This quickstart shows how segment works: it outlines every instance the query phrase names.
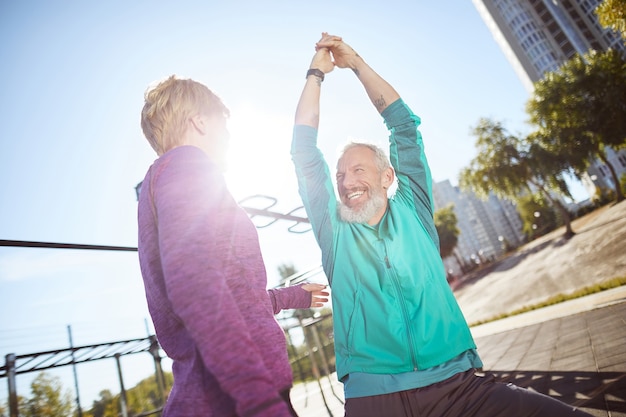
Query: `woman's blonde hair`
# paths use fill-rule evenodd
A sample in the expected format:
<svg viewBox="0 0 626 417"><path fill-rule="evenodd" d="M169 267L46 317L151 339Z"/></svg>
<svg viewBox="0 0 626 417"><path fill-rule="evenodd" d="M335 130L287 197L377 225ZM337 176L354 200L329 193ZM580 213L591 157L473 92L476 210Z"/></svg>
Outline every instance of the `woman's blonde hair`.
<svg viewBox="0 0 626 417"><path fill-rule="evenodd" d="M141 114L141 126L144 134L151 146L159 156L171 149L182 144L189 119L199 114L210 116L215 115L229 116L229 111L218 97L204 85L191 79L181 79L173 75L153 86L147 89L144 96L145 102Z"/></svg>

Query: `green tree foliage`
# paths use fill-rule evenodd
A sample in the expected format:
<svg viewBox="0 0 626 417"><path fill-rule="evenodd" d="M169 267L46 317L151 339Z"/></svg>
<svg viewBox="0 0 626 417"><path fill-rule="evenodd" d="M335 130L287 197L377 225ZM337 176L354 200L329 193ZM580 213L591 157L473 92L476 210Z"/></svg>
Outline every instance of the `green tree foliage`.
<svg viewBox="0 0 626 417"><path fill-rule="evenodd" d="M557 215L553 208L539 195L527 195L518 199L517 205L518 211L523 222L523 231L527 238L531 240L536 238L553 230L559 226L559 220Z"/></svg>
<svg viewBox="0 0 626 417"><path fill-rule="evenodd" d="M599 4L595 11L600 23L603 27L613 29L621 35L623 39L626 39L626 0L605 0Z"/></svg>
<svg viewBox="0 0 626 417"><path fill-rule="evenodd" d="M459 184L462 189L472 191L477 195L485 199L490 193L509 200L518 201L520 197L538 192L556 209L560 212L566 226L564 237L569 238L574 235L571 225L571 216L561 202L552 196L556 194L571 198L564 177L569 168L562 157L548 150L530 136L523 139L508 133L501 123L482 118L473 130L473 134L477 137L476 144L478 154L460 174Z"/></svg>
<svg viewBox="0 0 626 417"><path fill-rule="evenodd" d="M17 403L19 414L20 416L24 416L27 415L27 403L28 399L27 398L20 395L17 395ZM5 409L9 410L10 408L8 401Z"/></svg>
<svg viewBox="0 0 626 417"><path fill-rule="evenodd" d="M27 417L65 417L70 416L73 408L71 394L63 388L60 378L42 372L35 378L31 384L31 397L25 401L20 409L20 415Z"/></svg>
<svg viewBox="0 0 626 417"><path fill-rule="evenodd" d="M451 255L458 242L458 238L460 231L457 226L457 219L453 205L448 205L448 206L438 210L434 214L434 220L440 243L440 253L442 258L445 258Z"/></svg>
<svg viewBox="0 0 626 417"><path fill-rule="evenodd" d="M43 372L31 383L31 398L18 396L18 408L20 417L66 417L77 414L69 391L65 391L59 378L51 376ZM127 412L130 417L141 415L152 412L161 408L163 404L160 391L154 375L144 379L126 392L127 404ZM99 393L100 398L93 401L91 409L82 412L84 417L118 417L121 412L120 394L114 394L109 390L104 390ZM165 394L166 396L173 384L173 376L171 372L164 372ZM0 405L0 416L8 416L8 404L4 407Z"/></svg>
<svg viewBox="0 0 626 417"><path fill-rule="evenodd" d="M91 410L85 413L87 417L101 417L116 416L118 412L119 404L116 396L112 394L110 390L103 390L99 392L100 399L94 401Z"/></svg>
<svg viewBox="0 0 626 417"><path fill-rule="evenodd" d="M606 147L618 149L626 147L626 60L616 51L610 50L606 52L592 51L584 55L578 55L565 63L556 71L546 74L543 79L535 83L535 89L532 97L527 104L527 111L531 122L539 128L535 136L536 141L551 153L567 161L577 175L583 173L595 158L599 158L611 171L615 188L616 200L621 202L624 198L615 169L607 158Z"/></svg>
<svg viewBox="0 0 626 417"><path fill-rule="evenodd" d="M131 413L138 414L142 412L152 411L157 409L162 406L164 402L164 398L161 398L161 395L155 375L149 377L140 381L137 385L127 392L127 398L129 414ZM172 385L173 378L171 373L167 374L164 374L166 389L166 395Z"/></svg>
<svg viewBox="0 0 626 417"><path fill-rule="evenodd" d="M155 411L163 405L158 384L154 375L144 379L132 388L126 391L127 405L127 412L130 417L135 416ZM83 417L118 417L121 412L121 395L112 393L108 390L104 390L100 392L100 398L94 401L91 409L83 413ZM169 372L164 372L166 396L173 384L173 375Z"/></svg>

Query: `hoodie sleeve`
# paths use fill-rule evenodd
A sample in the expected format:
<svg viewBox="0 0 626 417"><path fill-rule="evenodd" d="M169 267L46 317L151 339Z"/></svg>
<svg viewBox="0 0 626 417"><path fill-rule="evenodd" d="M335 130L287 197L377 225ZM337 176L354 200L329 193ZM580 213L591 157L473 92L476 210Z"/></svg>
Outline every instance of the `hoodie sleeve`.
<svg viewBox="0 0 626 417"><path fill-rule="evenodd" d="M301 288L304 284L300 284L296 286L269 290L268 291L272 304L274 314L278 314L281 310L288 309L303 309L310 308L311 304L311 293Z"/></svg>

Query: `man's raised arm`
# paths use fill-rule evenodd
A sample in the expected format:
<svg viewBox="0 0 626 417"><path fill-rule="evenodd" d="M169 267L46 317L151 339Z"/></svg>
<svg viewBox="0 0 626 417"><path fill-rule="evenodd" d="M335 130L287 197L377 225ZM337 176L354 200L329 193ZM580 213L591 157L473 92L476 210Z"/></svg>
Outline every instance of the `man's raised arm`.
<svg viewBox="0 0 626 417"><path fill-rule="evenodd" d="M321 86L325 75L333 70L334 65L330 57L330 51L326 48L316 48L316 51L306 75L306 82L296 109L295 122L296 125L305 125L317 128L319 124L320 104Z"/></svg>

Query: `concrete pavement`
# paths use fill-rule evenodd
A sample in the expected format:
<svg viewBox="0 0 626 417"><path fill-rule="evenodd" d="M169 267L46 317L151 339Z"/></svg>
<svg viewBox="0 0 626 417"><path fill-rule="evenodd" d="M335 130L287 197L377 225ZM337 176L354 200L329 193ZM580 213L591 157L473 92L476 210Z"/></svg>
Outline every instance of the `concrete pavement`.
<svg viewBox="0 0 626 417"><path fill-rule="evenodd" d="M300 417L340 417L344 416L343 405L344 398L343 393L343 385L337 381L335 372L331 376L322 378L318 381L295 384L291 391L291 400L294 407Z"/></svg>
<svg viewBox="0 0 626 417"><path fill-rule="evenodd" d="M595 416L626 417L626 300L609 302L601 307L549 319L503 331L505 326L501 325L497 332L486 332L481 336L474 337L485 366L485 371L493 374L499 379L549 395L569 404L576 405Z"/></svg>
<svg viewBox="0 0 626 417"><path fill-rule="evenodd" d="M576 235L570 239L563 239L564 228L560 228L519 248L494 264L488 265L463 277L455 284L454 293L468 323L475 323L528 306L535 305L559 294L567 295L583 288L600 284L612 279L626 276L626 200L618 204L603 207L571 222Z"/></svg>
<svg viewBox="0 0 626 417"><path fill-rule="evenodd" d="M503 319L472 327L472 335L476 338L497 333L544 322L550 320L556 319L626 301L626 285L615 288L587 296L574 299L563 302Z"/></svg>

